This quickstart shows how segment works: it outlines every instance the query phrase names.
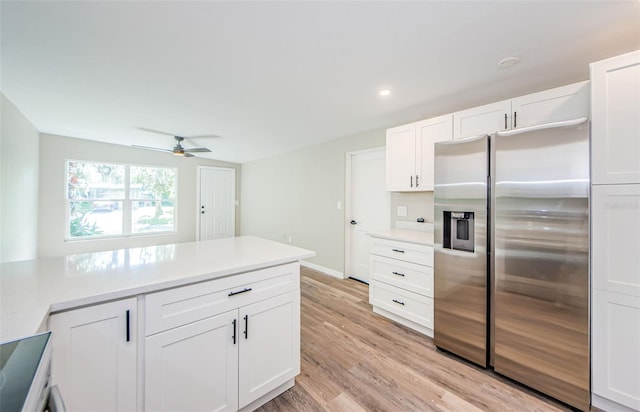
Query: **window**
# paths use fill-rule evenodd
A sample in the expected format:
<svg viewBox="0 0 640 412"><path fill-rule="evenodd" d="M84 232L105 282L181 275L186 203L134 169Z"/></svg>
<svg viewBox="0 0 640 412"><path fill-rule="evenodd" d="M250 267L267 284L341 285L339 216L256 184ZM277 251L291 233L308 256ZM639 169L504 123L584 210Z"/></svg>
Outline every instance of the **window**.
<svg viewBox="0 0 640 412"><path fill-rule="evenodd" d="M173 168L150 167L118 164L94 163L75 161L67 161L67 239L78 239L113 236L126 236L142 234L170 232L175 231L175 207L177 171Z"/></svg>

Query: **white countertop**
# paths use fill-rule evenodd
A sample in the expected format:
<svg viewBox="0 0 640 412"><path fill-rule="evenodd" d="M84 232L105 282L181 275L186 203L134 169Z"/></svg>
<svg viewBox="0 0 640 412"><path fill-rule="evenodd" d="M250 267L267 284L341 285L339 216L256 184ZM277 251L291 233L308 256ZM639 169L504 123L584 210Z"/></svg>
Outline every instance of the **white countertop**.
<svg viewBox="0 0 640 412"><path fill-rule="evenodd" d="M47 316L51 313L91 304L142 294L295 261L315 256L315 252L252 236L117 250L1 264L0 269L0 342L34 334L46 324Z"/></svg>
<svg viewBox="0 0 640 412"><path fill-rule="evenodd" d="M388 229L390 230L369 233L370 237L374 237L388 239L402 241L433 246L433 235L434 235L432 231L421 231L398 229Z"/></svg>

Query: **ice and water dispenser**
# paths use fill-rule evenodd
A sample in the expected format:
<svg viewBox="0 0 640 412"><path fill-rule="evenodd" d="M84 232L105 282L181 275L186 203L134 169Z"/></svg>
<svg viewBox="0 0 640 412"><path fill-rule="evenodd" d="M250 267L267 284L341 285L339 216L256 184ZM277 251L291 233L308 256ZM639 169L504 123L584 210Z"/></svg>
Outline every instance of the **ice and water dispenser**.
<svg viewBox="0 0 640 412"><path fill-rule="evenodd" d="M443 233L443 248L465 251L474 252L475 248L474 223L474 212L454 211L444 211L443 222L444 222Z"/></svg>

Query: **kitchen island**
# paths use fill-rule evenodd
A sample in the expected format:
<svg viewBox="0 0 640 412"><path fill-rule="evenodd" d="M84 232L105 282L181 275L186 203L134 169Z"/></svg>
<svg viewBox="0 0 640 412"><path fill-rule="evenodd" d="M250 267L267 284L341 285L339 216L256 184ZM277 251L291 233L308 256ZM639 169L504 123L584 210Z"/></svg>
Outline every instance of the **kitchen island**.
<svg viewBox="0 0 640 412"><path fill-rule="evenodd" d="M1 264L0 341L6 341L49 329L54 330L53 379L60 387L70 410L81 410L96 404L106 405L113 410L159 410L182 409L203 404L222 406L224 410L253 409L293 385L293 379L299 372L299 260L314 256L315 252L251 236L118 250ZM199 396L189 396L195 390Z"/></svg>

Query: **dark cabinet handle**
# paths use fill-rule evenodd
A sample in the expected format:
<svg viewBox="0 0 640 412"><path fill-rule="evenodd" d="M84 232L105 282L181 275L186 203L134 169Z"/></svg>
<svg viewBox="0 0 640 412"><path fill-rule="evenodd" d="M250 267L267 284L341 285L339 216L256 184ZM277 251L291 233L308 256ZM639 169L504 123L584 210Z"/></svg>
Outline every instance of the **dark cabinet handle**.
<svg viewBox="0 0 640 412"><path fill-rule="evenodd" d="M126 342L129 342L130 340L130 310L126 310Z"/></svg>
<svg viewBox="0 0 640 412"><path fill-rule="evenodd" d="M395 303L399 304L404 306L405 304L405 303L395 299L391 300Z"/></svg>
<svg viewBox="0 0 640 412"><path fill-rule="evenodd" d="M403 250L396 249L392 249L393 252L401 253L405 253L405 251Z"/></svg>
<svg viewBox="0 0 640 412"><path fill-rule="evenodd" d="M514 126L512 127L516 128L517 126L517 112L514 112Z"/></svg>
<svg viewBox="0 0 640 412"><path fill-rule="evenodd" d="M244 316L245 324L245 328L244 333L245 339L248 339L248 315L246 315Z"/></svg>
<svg viewBox="0 0 640 412"><path fill-rule="evenodd" d="M419 185L419 177L420 176L416 175L416 189Z"/></svg>
<svg viewBox="0 0 640 412"><path fill-rule="evenodd" d="M236 330L237 322L235 318L232 323L233 327L233 332L232 339L234 346L236 343Z"/></svg>
<svg viewBox="0 0 640 412"><path fill-rule="evenodd" d="M507 115L505 112L504 119L504 126L505 130L506 130L508 126L507 125Z"/></svg>
<svg viewBox="0 0 640 412"><path fill-rule="evenodd" d="M413 187L413 175L411 175L410 178L410 187Z"/></svg>
<svg viewBox="0 0 640 412"><path fill-rule="evenodd" d="M403 277L405 276L405 274L397 272L393 271L395 272L392 272L392 274L397 275Z"/></svg>
<svg viewBox="0 0 640 412"><path fill-rule="evenodd" d="M227 295L229 296L232 296L248 292L252 290L252 288L246 288L240 291L231 292Z"/></svg>

